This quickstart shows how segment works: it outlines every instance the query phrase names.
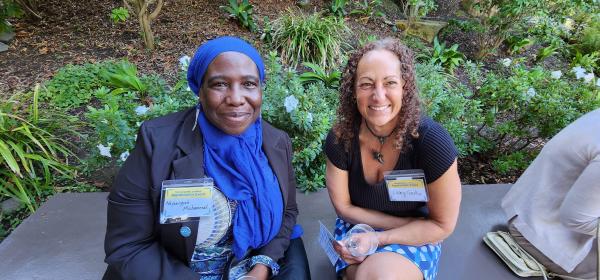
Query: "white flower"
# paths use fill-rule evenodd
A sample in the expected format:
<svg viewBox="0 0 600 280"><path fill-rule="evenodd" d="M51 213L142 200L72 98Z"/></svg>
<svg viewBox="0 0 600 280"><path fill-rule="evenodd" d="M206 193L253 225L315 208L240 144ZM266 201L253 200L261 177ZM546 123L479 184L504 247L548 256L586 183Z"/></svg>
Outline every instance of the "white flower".
<svg viewBox="0 0 600 280"><path fill-rule="evenodd" d="M551 73L551 77L554 79L560 79L562 76L562 72L559 70L555 71L552 71Z"/></svg>
<svg viewBox="0 0 600 280"><path fill-rule="evenodd" d="M188 69L190 61L191 60L189 56L185 55L179 58L179 65L181 69L181 70L186 71Z"/></svg>
<svg viewBox="0 0 600 280"><path fill-rule="evenodd" d="M594 78L595 77L593 72L591 72L587 74L583 77L585 83L587 83L591 82Z"/></svg>
<svg viewBox="0 0 600 280"><path fill-rule="evenodd" d="M312 113L309 112L307 115L307 119L306 117L308 123L312 123L313 119Z"/></svg>
<svg viewBox="0 0 600 280"><path fill-rule="evenodd" d="M600 77L598 80L597 78L596 85L598 87L600 87Z"/></svg>
<svg viewBox="0 0 600 280"><path fill-rule="evenodd" d="M126 152L121 153L120 158L121 161L126 161L126 160L129 156L130 155L129 151L124 151Z"/></svg>
<svg viewBox="0 0 600 280"><path fill-rule="evenodd" d="M501 62L505 67L509 67L512 63L512 60L509 58L505 58L501 60Z"/></svg>
<svg viewBox="0 0 600 280"><path fill-rule="evenodd" d="M569 18L567 18L562 25L562 26L565 30L569 31L573 30L575 23L575 21L573 19Z"/></svg>
<svg viewBox="0 0 600 280"><path fill-rule="evenodd" d="M529 99L535 96L536 94L536 92L534 88L529 88L526 93L526 95Z"/></svg>
<svg viewBox="0 0 600 280"><path fill-rule="evenodd" d="M136 114L139 116L146 114L149 109L149 107L143 106L137 106L135 109Z"/></svg>
<svg viewBox="0 0 600 280"><path fill-rule="evenodd" d="M298 100L294 95L289 95L291 96L287 96L284 101L284 105L286 109L286 112L290 113L291 112L297 108L298 106L299 101Z"/></svg>
<svg viewBox="0 0 600 280"><path fill-rule="evenodd" d="M583 78L585 75L586 70L580 66L578 64L577 66L572 68L571 72L575 73L576 78L579 79Z"/></svg>
<svg viewBox="0 0 600 280"><path fill-rule="evenodd" d="M97 147L99 149L100 153L100 155L111 158L111 155L110 150L112 145L109 142L108 146L105 146L101 144L98 144Z"/></svg>

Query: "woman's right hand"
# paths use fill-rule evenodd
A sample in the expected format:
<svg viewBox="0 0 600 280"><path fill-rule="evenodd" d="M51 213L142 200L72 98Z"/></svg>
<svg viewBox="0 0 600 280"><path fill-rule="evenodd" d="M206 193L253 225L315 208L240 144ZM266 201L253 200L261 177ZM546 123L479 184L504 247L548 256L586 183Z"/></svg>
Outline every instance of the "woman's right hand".
<svg viewBox="0 0 600 280"><path fill-rule="evenodd" d="M344 241L332 241L333 246L336 251L340 256L348 265L357 264L361 263L367 257L365 256L357 257L353 256L345 245Z"/></svg>

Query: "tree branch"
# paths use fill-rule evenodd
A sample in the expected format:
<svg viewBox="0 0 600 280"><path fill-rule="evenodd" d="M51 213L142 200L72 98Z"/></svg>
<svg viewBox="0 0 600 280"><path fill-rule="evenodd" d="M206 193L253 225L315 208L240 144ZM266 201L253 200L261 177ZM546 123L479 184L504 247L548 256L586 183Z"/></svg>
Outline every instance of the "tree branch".
<svg viewBox="0 0 600 280"><path fill-rule="evenodd" d="M164 3L163 4L163 0L158 0L158 4L157 2L155 9L149 16L149 20L152 21L158 16L161 10Z"/></svg>

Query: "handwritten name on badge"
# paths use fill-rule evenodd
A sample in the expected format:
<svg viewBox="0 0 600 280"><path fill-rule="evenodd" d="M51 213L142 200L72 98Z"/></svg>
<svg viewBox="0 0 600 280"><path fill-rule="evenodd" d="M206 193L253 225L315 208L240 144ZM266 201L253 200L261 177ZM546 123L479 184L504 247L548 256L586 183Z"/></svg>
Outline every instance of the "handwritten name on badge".
<svg viewBox="0 0 600 280"><path fill-rule="evenodd" d="M423 179L405 178L400 177L393 180L386 181L387 186L389 195L391 201L418 201L423 202L428 201L428 199L424 181Z"/></svg>
<svg viewBox="0 0 600 280"><path fill-rule="evenodd" d="M165 188L164 199L163 212L161 216L161 221L165 221L168 219L180 219L184 220L191 217L209 216L212 212L212 187L180 187L176 188Z"/></svg>

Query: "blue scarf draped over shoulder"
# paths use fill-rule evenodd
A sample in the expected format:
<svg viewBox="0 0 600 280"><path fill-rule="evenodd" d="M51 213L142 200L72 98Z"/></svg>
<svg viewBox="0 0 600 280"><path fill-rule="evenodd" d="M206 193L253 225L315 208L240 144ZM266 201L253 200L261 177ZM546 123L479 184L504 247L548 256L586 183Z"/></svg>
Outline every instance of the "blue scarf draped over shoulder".
<svg viewBox="0 0 600 280"><path fill-rule="evenodd" d="M215 183L228 198L239 202L233 220L233 235L234 239L233 250L237 259L242 259L248 249L254 249L262 247L272 240L278 233L282 224L283 208L283 197L276 176L270 166L267 158L262 149L262 131L261 118L259 118L240 135L231 135L223 132L208 121L198 105L200 112L198 116L198 123L203 136L204 144L204 164L205 172L214 179Z"/></svg>

